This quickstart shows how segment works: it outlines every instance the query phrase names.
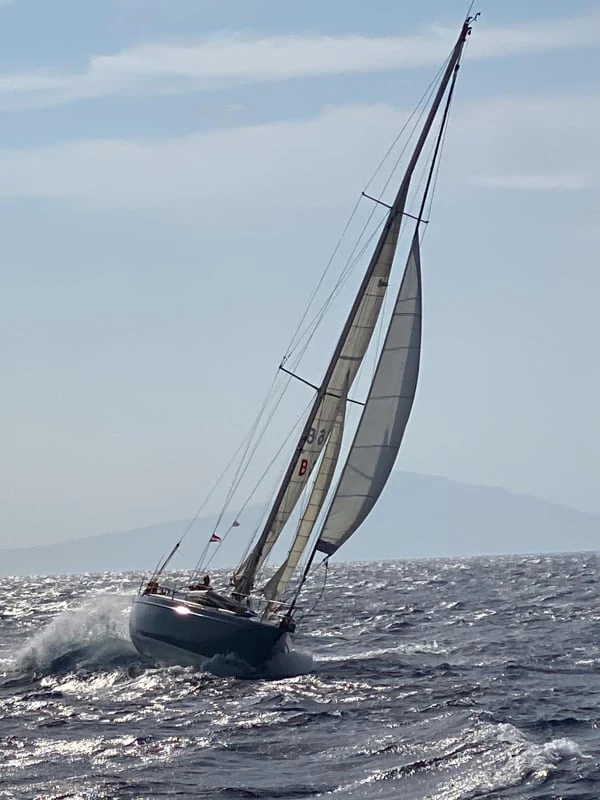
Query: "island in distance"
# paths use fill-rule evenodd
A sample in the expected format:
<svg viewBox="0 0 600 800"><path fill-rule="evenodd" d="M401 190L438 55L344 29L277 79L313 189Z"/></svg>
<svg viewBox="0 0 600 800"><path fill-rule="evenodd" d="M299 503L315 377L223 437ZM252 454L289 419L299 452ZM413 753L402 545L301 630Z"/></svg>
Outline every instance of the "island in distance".
<svg viewBox="0 0 600 800"><path fill-rule="evenodd" d="M469 485L442 478L397 471L392 474L379 504L344 551L344 560L351 561L415 558L587 551L597 550L600 540L600 515L582 512L528 495L516 494L503 489ZM51 574L137 570L144 572L152 570L161 555L166 553L183 532L188 520L177 520L131 530L90 536L48 545L0 550L0 575ZM245 541L264 512L264 507L256 506L246 512L219 551L213 567L234 566L242 548L240 537ZM175 569L193 566L215 523L215 517L199 518L186 538L185 547L172 564ZM284 555L285 543L273 554L272 563Z"/></svg>

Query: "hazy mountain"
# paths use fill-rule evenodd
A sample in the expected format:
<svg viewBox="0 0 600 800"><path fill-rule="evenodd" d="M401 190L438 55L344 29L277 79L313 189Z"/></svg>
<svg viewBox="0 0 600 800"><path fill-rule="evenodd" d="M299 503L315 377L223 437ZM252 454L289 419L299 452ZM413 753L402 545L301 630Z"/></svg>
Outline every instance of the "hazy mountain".
<svg viewBox="0 0 600 800"><path fill-rule="evenodd" d="M535 553L596 550L600 541L600 515L589 514L526 495L518 495L502 489L467 485L442 478L394 472L381 500L363 527L344 547L337 558L341 560L394 559L416 557L516 553ZM176 520L138 529L104 534L46 546L0 550L0 574L46 574L130 570L150 570L162 555L167 553L186 527L188 520ZM233 565L264 511L264 507L257 507L243 515L241 527L234 528L218 553L213 566ZM214 526L215 518L202 518L195 523L173 563L174 567L193 566ZM285 543L281 543L275 557L283 554ZM234 518L230 516L225 520L226 526Z"/></svg>

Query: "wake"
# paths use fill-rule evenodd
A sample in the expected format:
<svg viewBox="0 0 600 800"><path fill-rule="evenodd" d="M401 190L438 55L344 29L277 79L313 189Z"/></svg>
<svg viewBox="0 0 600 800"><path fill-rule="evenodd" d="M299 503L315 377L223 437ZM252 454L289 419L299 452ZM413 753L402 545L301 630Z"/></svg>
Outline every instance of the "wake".
<svg viewBox="0 0 600 800"><path fill-rule="evenodd" d="M218 677L226 677L247 680L276 680L297 677L314 671L315 665L312 655L300 651L286 650L275 655L268 661L259 667L253 667L232 653L225 655L217 655L207 660L203 664L202 669Z"/></svg>
<svg viewBox="0 0 600 800"><path fill-rule="evenodd" d="M16 676L43 677L47 675L62 674L83 669L92 670L112 669L131 665L132 661L140 661L140 657L130 641L127 628L127 616L129 609L129 598L105 595L88 600L76 609L62 612L40 631L14 656L12 674L7 680L14 681Z"/></svg>

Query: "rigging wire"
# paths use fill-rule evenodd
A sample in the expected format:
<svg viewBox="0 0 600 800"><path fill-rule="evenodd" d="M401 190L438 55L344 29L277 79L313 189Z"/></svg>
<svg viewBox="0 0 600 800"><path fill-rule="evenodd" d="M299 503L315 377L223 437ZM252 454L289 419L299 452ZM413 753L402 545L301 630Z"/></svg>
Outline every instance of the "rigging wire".
<svg viewBox="0 0 600 800"><path fill-rule="evenodd" d="M371 378L374 376L378 361L377 355L380 351L382 340L387 326L386 321L389 315L390 308L393 304L393 293L388 291L385 296L384 302L377 326L377 345L373 348L372 359L372 363L370 369ZM411 192L411 199L407 202L408 208L416 214L415 199L420 193L428 172L428 165L431 161L435 147L435 136L429 145L429 149L423 161L420 171L420 175L416 184L416 189ZM357 381L365 368L366 371L366 358L361 365L357 377ZM414 131L410 134L413 135Z"/></svg>
<svg viewBox="0 0 600 800"><path fill-rule="evenodd" d="M427 111L427 107L437 87L439 77L446 68L453 53L450 53L428 88L424 104L422 109L414 123L411 131L402 149L397 157L391 172L386 181L380 194L380 198L387 189L395 174L402 159L414 137L416 131L419 127ZM414 111L411 116L414 116Z"/></svg>
<svg viewBox="0 0 600 800"><path fill-rule="evenodd" d="M298 364L306 352L332 302L339 293L352 272L377 234L385 223L385 216L370 235L352 261L347 262L337 282L309 325L302 335L307 337L300 352L296 358L295 364ZM365 228L369 223L376 211L372 211ZM354 255L358 241L357 242L349 259ZM300 345L301 340L299 340L296 347ZM361 236L365 233L363 229Z"/></svg>
<svg viewBox="0 0 600 800"><path fill-rule="evenodd" d="M227 494L216 523L214 527L213 534L217 531L225 513L236 491L244 477L257 449L261 442L273 416L279 406L290 379L288 378L279 393L279 397L275 399L273 407L270 411L264 424L262 430L258 435L251 450L250 446L253 442L249 439L243 455ZM262 407L252 432L252 438L256 433L262 417L266 412L269 398L268 397ZM275 398L274 387L277 379L277 375L269 391L270 396L272 392Z"/></svg>
<svg viewBox="0 0 600 800"><path fill-rule="evenodd" d="M286 445L290 440L294 436L312 403L312 399L302 411L294 425L285 440L269 463L265 470L244 502L241 509L243 511L253 498L261 483L266 475L280 455Z"/></svg>
<svg viewBox="0 0 600 800"><path fill-rule="evenodd" d="M457 76L460 68L460 61L454 74L450 89L442 123L441 135L439 137L439 145L437 157L437 162L433 176L431 191L429 196L427 216L430 216L436 191L447 134L449 125L448 124L452 109L452 101L454 94ZM467 49L469 42L469 38L467 38L463 50L463 54ZM427 233L427 228L421 238L421 243L423 242ZM474 4L474 0L471 4L471 10Z"/></svg>
<svg viewBox="0 0 600 800"><path fill-rule="evenodd" d="M277 398L274 388L280 374L278 370L268 391L255 422L247 439L247 445L243 456L227 494L216 523L213 527L212 532L191 574L190 580L193 581L201 568L212 538L216 533L229 506L233 497L246 473L282 400L291 379L287 376ZM267 473L294 431L298 426L298 421L268 466L250 494L237 513L237 517L241 515L252 498ZM256 434L261 418L265 415L269 402L274 397L273 406L270 410L262 429L258 435L249 455L248 454L252 437ZM236 527L237 518L220 540L219 547L215 548L215 555L232 528ZM236 454L238 454L244 443L243 441ZM301 414L306 414L306 408Z"/></svg>
<svg viewBox="0 0 600 800"><path fill-rule="evenodd" d="M387 215L383 217L357 253L357 250L374 216L377 212L377 206L375 206L370 213L356 241L337 282L313 318L292 349L290 353L300 345L303 337L308 337L298 359L302 357L320 325L328 309L371 243L374 238L385 222ZM380 199L387 189L426 111L426 105L434 90L440 70L438 74L419 102L421 104L425 98L425 106L415 121L405 144L397 157L390 173L379 194ZM417 109L415 109L396 138L372 177L365 187L367 189L384 162L416 113Z"/></svg>
<svg viewBox="0 0 600 800"><path fill-rule="evenodd" d="M356 252L361 241L377 210L377 206L374 207L364 225L349 256L337 282L294 347L299 347L302 337L307 336L305 343L295 363L298 364L315 335L327 311L367 249L381 229L387 218L387 214L382 218L366 240L358 252ZM415 122L406 143L397 158L391 172L380 193L380 197L386 191L399 164L425 112L424 108ZM407 127L405 123L403 130ZM433 92L433 88L429 94Z"/></svg>
<svg viewBox="0 0 600 800"><path fill-rule="evenodd" d="M229 505L248 469L264 436L265 432L281 402L289 384L289 379L285 382L276 399L261 432L257 435L260 423L274 394L278 373L276 373L255 420L248 434L237 449L181 536L171 554L164 562L159 571L162 571L197 519L199 515L233 463L243 449L242 456L217 520L213 533L217 530ZM376 211L373 209L359 236L336 284L310 324L305 332L299 335L299 331L330 268L360 204L359 198L336 244L324 271L313 293L296 329L287 352L281 363L283 365L300 345L303 338L307 337L301 350L297 355L296 364L300 361L322 321L328 308L335 298L385 220L380 222L357 253L357 249ZM431 94L448 60L447 58L427 88L413 111L390 146L366 185L366 190L370 186L421 106ZM397 158L379 196L386 191L425 111L425 106L417 116L408 139ZM274 462L289 439L291 433L268 466L242 507L243 511ZM227 531L221 542L228 535L234 524Z"/></svg>
<svg viewBox="0 0 600 800"><path fill-rule="evenodd" d="M318 292L357 210L360 202L360 198L354 208L335 247L324 272L311 298L292 339L297 338L296 344L289 348L282 361L282 365L288 360L301 343L303 337L310 332L294 363L298 364L305 353L324 317L327 310L382 225L384 220L380 222L357 254L356 251L361 240L376 211L372 211L358 238L339 279L328 297L305 332L299 337L298 333ZM440 75L448 59L447 59L425 91L418 103L368 182L366 188L371 184L412 119L416 116L419 106L425 104L414 123L407 141L396 160L392 171L384 185L382 192L386 190L419 123L423 116L427 102L435 88ZM228 505L247 469L264 435L264 432L259 436L244 468L239 469L219 519L219 524ZM266 428L279 405L289 383L288 380L283 388L264 428ZM248 442L244 457L250 448ZM236 477L240 474L239 481Z"/></svg>
<svg viewBox="0 0 600 800"><path fill-rule="evenodd" d="M201 513L223 479L227 472L238 456L244 445L245 439L244 439L233 454L205 497L188 523L170 553L154 571L153 576L160 574L165 568L195 523Z"/></svg>
<svg viewBox="0 0 600 800"><path fill-rule="evenodd" d="M345 236L348 231L360 204L361 198L359 197L341 233L327 262L324 270L311 295L301 318L291 339L285 354L283 357L281 364L285 364L289 357L290 351L295 340L324 281L335 258Z"/></svg>
<svg viewBox="0 0 600 800"><path fill-rule="evenodd" d="M381 194L385 192L414 134L425 112L424 108L416 121L406 143L397 158L391 173L388 177ZM372 367L373 374L376 368L378 359L376 354L378 350L384 331L383 319L386 314L381 314L377 330L378 345L374 352L374 357ZM421 187L428 173L427 164L433 157L435 149L435 140L438 136L434 136L434 140L430 148L430 153L425 159L422 173L419 182L419 188ZM368 245L377 232L377 228L371 235L356 258L355 263L359 259L363 251ZM433 93L437 84L437 80L431 83L430 87L426 94L429 99ZM449 56L444 63L443 67L439 70L436 79L440 75L442 70L446 68L451 56ZM357 375L357 379L364 369L366 369L365 360L360 367ZM389 298L386 292L386 298L384 302L386 305ZM312 331L310 339L314 336L315 330ZM339 292L339 285L334 289ZM324 313L325 307L320 312ZM379 226L383 224L384 219ZM329 297L326 305L329 302ZM397 141L399 137L394 140Z"/></svg>
<svg viewBox="0 0 600 800"><path fill-rule="evenodd" d="M342 284L353 268L377 231L376 229L364 244L359 253L353 258L362 237L375 212L373 210L357 241L341 275L329 296L317 314L316 318L311 325L312 329L304 342L302 350L298 355L296 361L299 361L309 345L312 338L315 334L327 308L341 288ZM425 112L425 107L418 116L414 124L407 142L396 159L394 166L384 185L382 192L386 190L419 124ZM434 79L429 89L424 93L424 97L430 97L437 83ZM298 347L302 342L303 334L297 338L295 347ZM289 358L293 353L293 349L285 357ZM443 69L447 66L449 58L445 62ZM407 122L402 130L406 130ZM415 116L415 111L409 119Z"/></svg>
<svg viewBox="0 0 600 800"><path fill-rule="evenodd" d="M300 361L322 321L328 309L373 239L386 219L381 220L357 254L356 250L374 215L375 209L369 216L361 232L341 274L336 284L294 347L298 347L303 337L310 333L296 363ZM406 142L395 160L394 165L382 189L379 193L379 199L385 193L425 113L427 104L432 97L441 75L446 68L452 54L450 53L432 80L420 99L417 105L388 149L366 185L364 192L368 189L390 155L412 119L416 114L421 104L425 104L414 123ZM422 172L417 187L417 196L423 185L428 171L425 164L432 159L437 136L433 136L429 155L425 160ZM444 127L445 138L445 124L441 121L438 133ZM439 160L436 167L436 176L439 171L440 165ZM383 327L379 326L379 339ZM431 209L433 196L428 204ZM351 216L356 214L356 205ZM307 315L308 309L303 316L304 320ZM339 240L335 251L339 248Z"/></svg>
<svg viewBox="0 0 600 800"><path fill-rule="evenodd" d="M328 307L351 272L349 268L350 262L353 268L356 264L358 259L372 238L373 234L369 237L368 243L362 248L359 256L354 258L357 249L377 209L372 210L359 235L334 288L312 320L300 335L300 331L319 290L323 283L361 202L362 195L356 203L327 263L325 270L312 294L294 334L289 344L282 362L283 365L299 346L303 338L312 329L309 340L313 337L316 330L320 324ZM379 195L380 198L388 187L409 144L425 112L427 104L450 57L449 55L422 95L417 104L394 139L365 186L365 192L373 182L415 116L419 112L411 131ZM302 354L306 351L304 347Z"/></svg>
<svg viewBox="0 0 600 800"><path fill-rule="evenodd" d="M394 149L421 105L426 105L431 95L451 56L449 55L439 69L424 92L411 113L379 163L365 187L365 191L367 190L379 172ZM408 139L410 139L414 133L414 127ZM424 112L420 111L420 119ZM405 150L407 145L402 149Z"/></svg>
<svg viewBox="0 0 600 800"><path fill-rule="evenodd" d="M324 594L327 582L328 574L328 567L329 557L325 557L321 563L317 567L317 568L322 565L325 567L324 580L318 595L314 603L309 610L303 613L299 618L298 623L304 619L312 614L320 602Z"/></svg>
<svg viewBox="0 0 600 800"><path fill-rule="evenodd" d="M317 460L313 469L313 473L302 489L299 497L296 503L298 514L289 545L288 546L288 556L289 554L289 549L294 541L295 537L305 513L309 505L311 496L318 474L325 448L324 447L322 452ZM264 571L269 565L270 558L274 554L272 549L258 571L256 583L260 583L264 575ZM291 519L291 515L293 511L293 507L289 512L289 519ZM250 544L247 548L246 553L250 550Z"/></svg>
<svg viewBox="0 0 600 800"><path fill-rule="evenodd" d="M427 178L419 210L417 216L416 231L418 231L423 215L425 206L428 200L431 208L432 196L427 193L435 191L437 178L439 172L441 151L446 135L450 108L460 64L460 53L453 70L443 112L437 132L433 138L434 144L433 150L425 160L425 164L430 160L429 166L425 173ZM303 576L293 596L294 598L290 607L290 613L306 579L317 548L313 548L304 570ZM329 502L330 507L335 495L335 491ZM418 185L421 186L423 179L423 175ZM319 595L317 602L321 599Z"/></svg>
<svg viewBox="0 0 600 800"><path fill-rule="evenodd" d="M232 496L244 475L248 464L253 454L254 448L248 459L248 453L252 444L252 441L258 429L262 417L266 410L272 392L273 392L278 376L276 375L273 381L253 426L241 459L233 479L232 484L229 490L215 526L216 531L228 506ZM260 440L260 434L258 438Z"/></svg>
<svg viewBox="0 0 600 800"><path fill-rule="evenodd" d="M236 522L240 517L250 503L259 487L289 442L298 428L308 409L310 403L304 409L278 450L267 465L244 502L236 514ZM236 525L232 524L222 538L218 548L216 548L204 568L208 568L221 545L226 539L232 528L237 527ZM248 544L241 560L244 559L252 544L252 539ZM201 570L201 562L200 559L194 570L194 575Z"/></svg>
<svg viewBox="0 0 600 800"><path fill-rule="evenodd" d="M246 444L246 451L255 433L261 418L264 413L274 389L276 383L279 377L279 371L277 371L274 376L270 386L266 393L260 409L248 433L240 443L213 484L209 491L204 497L193 516L189 521L180 537L177 541L169 554L157 567L154 571L153 576L162 573L182 543L231 467L237 459ZM223 510L220 514L222 518Z"/></svg>

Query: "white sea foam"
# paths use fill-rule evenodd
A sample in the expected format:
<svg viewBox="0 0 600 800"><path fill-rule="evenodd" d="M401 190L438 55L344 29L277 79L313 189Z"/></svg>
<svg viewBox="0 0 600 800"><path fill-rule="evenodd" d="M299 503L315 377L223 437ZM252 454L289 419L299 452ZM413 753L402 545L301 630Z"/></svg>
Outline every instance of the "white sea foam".
<svg viewBox="0 0 600 800"><path fill-rule="evenodd" d="M468 797L477 797L528 784L541 784L566 761L585 757L576 743L568 738L554 739L544 743L535 743L513 725L484 722L429 744L431 751L429 758L420 754L418 761L407 763L404 758L401 766L375 770L365 777L339 787L335 792L345 794L359 787L383 781L401 780L404 795L413 797L416 792L433 800L462 800Z"/></svg>
<svg viewBox="0 0 600 800"><path fill-rule="evenodd" d="M272 678L288 678L295 677L309 673L313 671L315 667L315 663L312 655L301 651L289 650L289 651L277 654L265 665L266 672L265 677Z"/></svg>
<svg viewBox="0 0 600 800"><path fill-rule="evenodd" d="M544 743L533 742L514 725L508 724L481 723L460 738L468 743L466 749L461 747L459 761L475 745L475 752L483 750L484 757L476 755L459 777L455 776L450 784L444 783L432 797L447 800L458 800L468 793L494 792L529 783L543 783L564 761L583 758L581 750L573 740L566 738L554 739Z"/></svg>
<svg viewBox="0 0 600 800"><path fill-rule="evenodd" d="M219 677L231 677L247 679L261 678L274 680L295 677L309 673L314 670L314 660L311 654L293 650L286 650L275 655L267 662L259 668L253 667L232 653L225 655L219 654L205 661L203 665L203 669Z"/></svg>
<svg viewBox="0 0 600 800"><path fill-rule="evenodd" d="M127 629L127 616L130 599L122 596L103 596L88 599L78 608L60 613L15 654L13 666L15 670L46 673L58 667L62 659L74 665L80 660L84 666L99 666L121 656L133 655L135 651L130 641Z"/></svg>

